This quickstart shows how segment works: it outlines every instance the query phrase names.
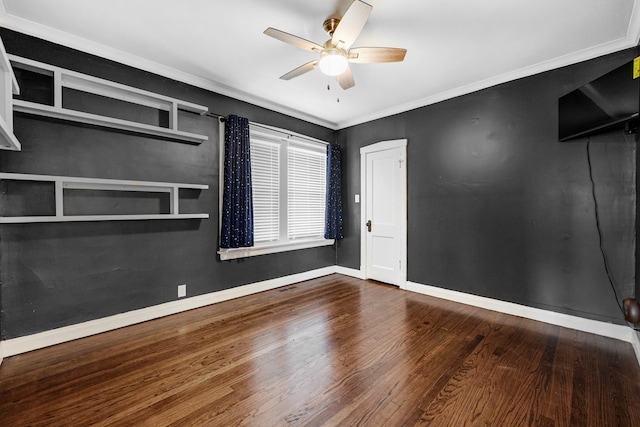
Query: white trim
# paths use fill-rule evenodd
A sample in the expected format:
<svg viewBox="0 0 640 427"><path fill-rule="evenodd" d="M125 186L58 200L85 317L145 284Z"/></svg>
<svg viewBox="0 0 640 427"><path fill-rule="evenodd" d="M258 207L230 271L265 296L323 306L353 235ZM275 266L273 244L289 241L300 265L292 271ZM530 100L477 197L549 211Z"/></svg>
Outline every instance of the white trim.
<svg viewBox="0 0 640 427"><path fill-rule="evenodd" d="M626 36L603 44L575 52L464 86L422 98L400 105L355 117L348 120L333 122L274 102L189 73L129 54L119 50L67 33L8 14L4 8L0 8L0 19L3 27L40 38L78 50L189 84L303 120L334 130L338 130L408 111L504 83L577 63L636 46L640 37L640 9L636 1L630 18Z"/></svg>
<svg viewBox="0 0 640 427"><path fill-rule="evenodd" d="M538 321L620 340L632 343L633 329L623 325L618 325L550 311L465 293L407 281L407 290L435 297L494 311Z"/></svg>
<svg viewBox="0 0 640 427"><path fill-rule="evenodd" d="M468 94L512 81L575 64L626 49L634 47L638 44L638 37L640 33L640 26L636 23L640 20L640 16L635 7L630 22L630 27L635 25L636 30L633 35L606 43L580 51L512 71L463 86L458 87L429 96L368 114L361 115L349 120L342 121L335 124L338 130L398 114Z"/></svg>
<svg viewBox="0 0 640 427"><path fill-rule="evenodd" d="M335 268L331 266L310 271L236 287L203 295L178 300L82 323L63 327L31 335L10 339L3 342L4 353L7 357L86 337L124 327L178 313L233 299L324 276L335 273Z"/></svg>
<svg viewBox="0 0 640 427"><path fill-rule="evenodd" d="M407 279L407 256L408 252L407 245L408 214L407 197L408 185L406 161L407 157L406 148L408 144L408 139L398 139L383 141L365 146L360 148L360 170L361 174L360 187L360 214L361 218L360 227L360 243L361 265L360 269L363 280L368 278L366 267L367 263L365 258L367 253L366 242L366 234L365 223L367 222L366 213L366 155L372 153L400 148L405 150L401 153L403 164L402 185L404 190L400 195L400 199L399 203L404 212L402 213L403 221L400 227L400 233L402 253L400 255L401 264L400 275L400 282L395 284L401 289L406 289Z"/></svg>
<svg viewBox="0 0 640 427"><path fill-rule="evenodd" d="M322 126L337 131L336 123L308 114L274 102L205 78L201 77L130 54L89 40L8 14L5 10L0 10L0 20L5 28L33 36L83 52L156 74L236 99Z"/></svg>
<svg viewBox="0 0 640 427"><path fill-rule="evenodd" d="M365 229L365 225L367 221L366 214L366 193L365 195L366 187L366 155L367 151L362 151L366 148L370 150L371 146L360 148L360 218L361 216L360 223L360 269L362 276L362 278L366 280L368 278L366 265L367 263L366 255L367 251L365 233L367 232Z"/></svg>
<svg viewBox="0 0 640 427"><path fill-rule="evenodd" d="M217 253L222 261L235 259L262 255L317 247L334 245L334 240L330 239L314 239L312 240L290 241L291 242L269 245L265 245L242 248L220 248Z"/></svg>
<svg viewBox="0 0 640 427"><path fill-rule="evenodd" d="M362 269L358 270L340 266L336 266L336 273L351 277L357 278L362 280L366 280Z"/></svg>
<svg viewBox="0 0 640 427"><path fill-rule="evenodd" d="M635 352L638 363L640 366L640 338L637 331L632 331L631 344Z"/></svg>
<svg viewBox="0 0 640 427"><path fill-rule="evenodd" d="M396 140L391 140L383 141L365 146L360 148L360 154L367 154L375 152L388 150L391 149L407 147L408 143L408 139L398 139Z"/></svg>
<svg viewBox="0 0 640 427"><path fill-rule="evenodd" d="M339 266L330 266L306 272L240 286L207 294L179 300L103 318L12 339L0 341L0 366L3 358L129 326L170 315L253 294L336 273L365 280L362 271ZM543 322L608 337L631 343L640 366L640 337L629 327L602 322L525 306L407 281L405 290L448 300Z"/></svg>
<svg viewBox="0 0 640 427"><path fill-rule="evenodd" d="M302 143L307 141L314 145L321 144L325 146L330 144L329 142L292 131L282 128L250 121L250 132L282 140L289 140L293 138L300 140L295 142Z"/></svg>

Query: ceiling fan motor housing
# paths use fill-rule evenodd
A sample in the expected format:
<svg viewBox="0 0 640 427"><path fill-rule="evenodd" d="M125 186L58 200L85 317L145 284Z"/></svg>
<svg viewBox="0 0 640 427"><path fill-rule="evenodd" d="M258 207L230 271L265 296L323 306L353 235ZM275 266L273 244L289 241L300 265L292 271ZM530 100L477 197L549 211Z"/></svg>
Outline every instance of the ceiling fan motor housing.
<svg viewBox="0 0 640 427"><path fill-rule="evenodd" d="M330 37L334 35L333 34L339 23L340 23L340 19L336 18L330 18L326 20L325 20L323 24L323 29L327 32Z"/></svg>

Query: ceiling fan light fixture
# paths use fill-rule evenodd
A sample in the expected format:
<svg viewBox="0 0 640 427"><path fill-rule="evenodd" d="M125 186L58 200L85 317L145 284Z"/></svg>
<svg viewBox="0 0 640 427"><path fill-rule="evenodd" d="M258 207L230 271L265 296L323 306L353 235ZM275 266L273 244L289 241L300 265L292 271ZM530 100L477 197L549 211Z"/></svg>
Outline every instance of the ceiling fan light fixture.
<svg viewBox="0 0 640 427"><path fill-rule="evenodd" d="M322 45L271 27L265 29L264 34L298 48L315 53L320 53L319 58L306 63L281 76L281 80L289 80L311 71L318 67L324 75L335 77L341 89L346 90L355 85L350 63L379 63L400 62L404 60L407 49L383 47L362 47L351 48L353 42L357 39L373 9L371 5L361 0L352 0L351 4L341 18L334 15L323 22L323 28L331 37Z"/></svg>
<svg viewBox="0 0 640 427"><path fill-rule="evenodd" d="M336 76L345 72L348 66L348 60L346 54L341 50L337 48L328 48L321 53L321 57L319 61L319 68L325 75L332 76Z"/></svg>

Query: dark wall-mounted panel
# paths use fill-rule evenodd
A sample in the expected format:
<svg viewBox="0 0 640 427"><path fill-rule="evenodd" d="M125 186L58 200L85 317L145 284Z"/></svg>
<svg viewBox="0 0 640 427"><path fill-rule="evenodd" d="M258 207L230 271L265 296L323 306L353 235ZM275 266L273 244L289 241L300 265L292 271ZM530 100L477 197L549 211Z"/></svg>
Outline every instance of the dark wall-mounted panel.
<svg viewBox="0 0 640 427"><path fill-rule="evenodd" d="M615 130L626 130L628 134L637 133L639 108L640 104L640 79L634 77L635 61L630 61L613 70L560 97L558 103L559 125L559 141L568 141Z"/></svg>

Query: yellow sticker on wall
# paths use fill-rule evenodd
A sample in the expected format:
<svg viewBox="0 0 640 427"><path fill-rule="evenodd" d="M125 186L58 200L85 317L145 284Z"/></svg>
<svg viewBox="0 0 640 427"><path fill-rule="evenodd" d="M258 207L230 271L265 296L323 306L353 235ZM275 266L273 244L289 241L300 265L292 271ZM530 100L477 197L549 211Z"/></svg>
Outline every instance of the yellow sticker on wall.
<svg viewBox="0 0 640 427"><path fill-rule="evenodd" d="M633 79L636 79L640 77L640 57L635 57L633 63Z"/></svg>

